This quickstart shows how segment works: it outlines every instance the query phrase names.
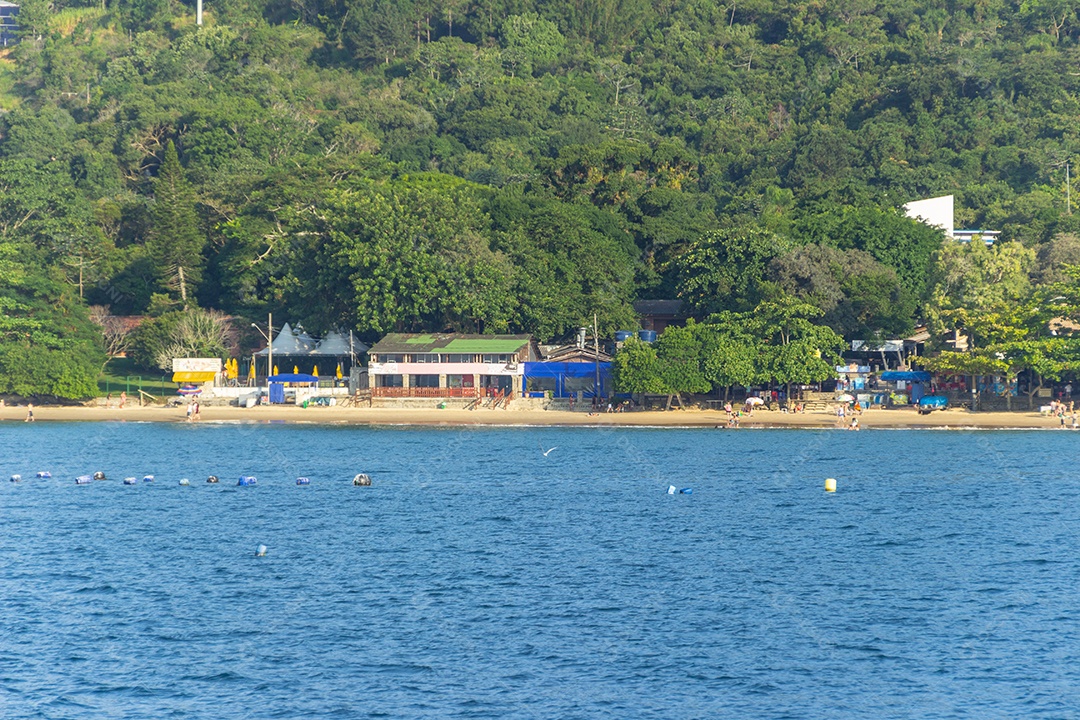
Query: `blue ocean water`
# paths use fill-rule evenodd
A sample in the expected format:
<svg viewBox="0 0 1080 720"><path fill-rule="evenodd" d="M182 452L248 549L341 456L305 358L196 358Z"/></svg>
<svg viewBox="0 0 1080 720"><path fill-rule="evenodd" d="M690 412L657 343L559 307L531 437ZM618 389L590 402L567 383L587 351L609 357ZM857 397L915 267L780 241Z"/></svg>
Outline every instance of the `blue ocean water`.
<svg viewBox="0 0 1080 720"><path fill-rule="evenodd" d="M1079 436L1070 432L806 431L509 428L421 429L279 425L3 423L0 434L0 718L1066 718L1080 715L1079 559L1080 481L1075 470ZM77 487L73 477L99 470L109 479ZM351 487L351 477L362 470L373 477L371 488ZM147 474L156 481L124 487L122 477ZM257 475L257 487L235 487L239 475ZM836 477L838 493L823 493L824 477ZM693 494L666 494L670 484Z"/></svg>

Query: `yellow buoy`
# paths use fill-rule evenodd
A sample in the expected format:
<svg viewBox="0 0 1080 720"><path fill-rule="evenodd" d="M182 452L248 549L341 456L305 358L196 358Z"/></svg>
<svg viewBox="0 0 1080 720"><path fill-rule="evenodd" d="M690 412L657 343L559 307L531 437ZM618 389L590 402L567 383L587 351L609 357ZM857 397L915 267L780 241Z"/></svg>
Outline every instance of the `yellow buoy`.
<svg viewBox="0 0 1080 720"><path fill-rule="evenodd" d="M825 492L836 492L836 480L833 478L825 478Z"/></svg>

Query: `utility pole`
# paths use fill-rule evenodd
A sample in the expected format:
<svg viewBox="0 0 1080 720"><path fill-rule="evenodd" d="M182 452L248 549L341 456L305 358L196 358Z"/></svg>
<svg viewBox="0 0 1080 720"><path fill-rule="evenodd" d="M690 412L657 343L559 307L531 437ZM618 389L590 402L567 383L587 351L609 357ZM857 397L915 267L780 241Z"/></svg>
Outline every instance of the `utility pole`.
<svg viewBox="0 0 1080 720"><path fill-rule="evenodd" d="M196 9L196 24L201 27L203 23L203 5L202 0L197 0Z"/></svg>
<svg viewBox="0 0 1080 720"><path fill-rule="evenodd" d="M1067 214L1071 215L1071 187L1070 168L1070 164L1067 160L1065 165L1066 171L1067 197Z"/></svg>
<svg viewBox="0 0 1080 720"><path fill-rule="evenodd" d="M598 329L597 314L594 312L594 343L595 365L595 384L594 393L599 403L600 393L600 379L599 358ZM599 404L597 406L599 410Z"/></svg>
<svg viewBox="0 0 1080 720"><path fill-rule="evenodd" d="M267 377L269 378L273 373L273 365L272 358L273 354L272 345L273 340L272 321L272 313L268 313L268 362ZM269 379L268 381L268 399L269 397Z"/></svg>

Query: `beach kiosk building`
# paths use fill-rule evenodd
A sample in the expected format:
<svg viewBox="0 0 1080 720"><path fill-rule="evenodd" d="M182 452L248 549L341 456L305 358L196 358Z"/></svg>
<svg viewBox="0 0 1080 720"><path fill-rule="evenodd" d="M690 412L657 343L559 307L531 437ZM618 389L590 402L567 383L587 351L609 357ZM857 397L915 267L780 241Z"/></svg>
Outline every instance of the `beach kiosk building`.
<svg viewBox="0 0 1080 720"><path fill-rule="evenodd" d="M529 335L395 334L385 336L369 350L369 378L372 398L476 398L499 392L509 398L520 397L523 387L524 365L538 358L537 346Z"/></svg>

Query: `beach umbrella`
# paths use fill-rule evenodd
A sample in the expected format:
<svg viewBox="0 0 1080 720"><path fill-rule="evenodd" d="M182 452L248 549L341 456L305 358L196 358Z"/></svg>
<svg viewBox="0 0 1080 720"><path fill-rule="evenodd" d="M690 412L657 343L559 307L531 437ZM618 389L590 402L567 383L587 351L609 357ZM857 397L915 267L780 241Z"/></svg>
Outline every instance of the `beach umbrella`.
<svg viewBox="0 0 1080 720"><path fill-rule="evenodd" d="M313 368L312 375L317 378L319 374L318 371L317 365L314 365Z"/></svg>
<svg viewBox="0 0 1080 720"><path fill-rule="evenodd" d="M342 368L340 363L338 363L336 371L336 378L340 380L341 379L343 378Z"/></svg>
<svg viewBox="0 0 1080 720"><path fill-rule="evenodd" d="M746 403L750 405L757 405L764 404L764 400L762 398L754 396L756 397L750 397L746 399Z"/></svg>
<svg viewBox="0 0 1080 720"><path fill-rule="evenodd" d="M853 396L847 393L836 396L836 400L840 402L851 402L855 400Z"/></svg>
<svg viewBox="0 0 1080 720"><path fill-rule="evenodd" d="M293 374L299 374L298 366L294 365Z"/></svg>

